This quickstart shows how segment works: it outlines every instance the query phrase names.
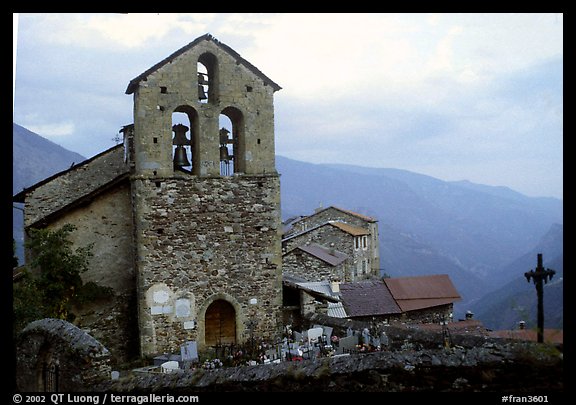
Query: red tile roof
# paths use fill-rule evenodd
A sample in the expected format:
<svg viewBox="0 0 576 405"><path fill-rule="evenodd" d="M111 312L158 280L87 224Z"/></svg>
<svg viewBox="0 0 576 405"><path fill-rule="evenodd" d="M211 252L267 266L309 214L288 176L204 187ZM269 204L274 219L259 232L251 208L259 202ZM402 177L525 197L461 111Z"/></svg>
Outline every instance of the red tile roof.
<svg viewBox="0 0 576 405"><path fill-rule="evenodd" d="M514 339L528 341L537 341L537 331L534 329L517 329L515 330L502 330L494 331L490 332L490 336L495 337ZM563 329L544 329L544 343L563 343Z"/></svg>
<svg viewBox="0 0 576 405"><path fill-rule="evenodd" d="M363 228L358 227L341 222L337 221L333 221L335 222L329 222L329 224L340 229L341 230L353 236L357 236L368 235L369 231Z"/></svg>
<svg viewBox="0 0 576 405"><path fill-rule="evenodd" d="M402 311L408 311L453 303L462 299L452 283L448 275L444 274L442 275L418 276L410 277L388 278L383 280Z"/></svg>

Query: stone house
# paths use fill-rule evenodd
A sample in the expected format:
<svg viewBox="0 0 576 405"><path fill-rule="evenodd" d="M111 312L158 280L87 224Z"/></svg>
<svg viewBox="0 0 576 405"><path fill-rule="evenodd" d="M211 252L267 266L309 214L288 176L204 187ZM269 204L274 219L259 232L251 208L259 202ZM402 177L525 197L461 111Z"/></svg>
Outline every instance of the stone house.
<svg viewBox="0 0 576 405"><path fill-rule="evenodd" d="M380 264L378 238L378 225L376 219L332 206L317 211L313 214L299 219L290 223L290 228L284 232L282 243L284 266L284 272L299 275L309 281L319 281L323 280L347 282L380 277ZM322 254L325 259L334 256L333 260L323 260L317 256Z"/></svg>
<svg viewBox="0 0 576 405"><path fill-rule="evenodd" d="M339 289L342 302L349 318L369 321L373 320L389 322L395 320L411 323L436 323L442 320L452 321L453 303L462 299L447 274L440 275L418 276L390 278L352 283L340 283Z"/></svg>
<svg viewBox="0 0 576 405"><path fill-rule="evenodd" d="M386 323L397 321L413 324L438 324L440 320L452 321L453 302L459 301L461 297L447 275L416 276L367 280L343 283L324 281L309 282L300 277L285 274L283 275L284 315L286 322L295 325L301 325L305 317L315 313L320 313L332 318L343 318L372 323Z"/></svg>
<svg viewBox="0 0 576 405"><path fill-rule="evenodd" d="M283 269L284 273L299 276L306 280L308 279L336 281L344 280L348 271L348 264L347 260L349 256L334 249L330 249L318 244L312 243L305 245L300 245L283 255Z"/></svg>
<svg viewBox="0 0 576 405"><path fill-rule="evenodd" d="M211 345L242 343L253 333L270 340L278 339L282 330L280 184L275 165L273 95L281 87L230 48L207 33L173 53L129 82L126 93L134 97L134 123L123 127L124 144L116 146L14 195L14 201L25 203L25 228L57 228L67 222L77 226L73 242L79 245L94 243L94 257L89 271L82 275L83 279L113 288L115 297L107 302L80 309L76 324L92 334L109 349L113 358L126 361L137 356L149 358L167 352L178 352L182 343L195 340L200 350Z"/></svg>

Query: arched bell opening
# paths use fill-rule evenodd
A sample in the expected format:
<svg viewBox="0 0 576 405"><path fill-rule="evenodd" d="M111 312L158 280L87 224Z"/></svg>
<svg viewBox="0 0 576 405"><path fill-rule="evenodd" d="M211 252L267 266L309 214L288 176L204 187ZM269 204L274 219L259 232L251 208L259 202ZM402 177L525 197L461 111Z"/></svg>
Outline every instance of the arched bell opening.
<svg viewBox="0 0 576 405"><path fill-rule="evenodd" d="M198 114L191 106L178 106L172 114L172 129L173 133L172 138L173 151L172 155L173 159L174 170L181 170L196 174L199 170L197 162L199 161L198 138Z"/></svg>
<svg viewBox="0 0 576 405"><path fill-rule="evenodd" d="M220 163L220 174L223 176L229 176L235 173L243 173L245 169L244 151L245 147L244 132L244 121L242 112L238 109L234 107L228 107L221 111L219 119L220 128L219 133Z"/></svg>
<svg viewBox="0 0 576 405"><path fill-rule="evenodd" d="M197 78L198 100L201 103L211 103L216 101L217 65L217 58L212 54L207 52L201 55L200 56L197 63Z"/></svg>

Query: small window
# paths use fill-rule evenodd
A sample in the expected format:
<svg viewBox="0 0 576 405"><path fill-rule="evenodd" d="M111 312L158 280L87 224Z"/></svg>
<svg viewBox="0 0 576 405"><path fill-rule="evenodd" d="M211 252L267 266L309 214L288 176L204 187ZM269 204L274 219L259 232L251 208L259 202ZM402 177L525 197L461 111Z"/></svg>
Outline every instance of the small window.
<svg viewBox="0 0 576 405"><path fill-rule="evenodd" d="M160 93L162 94L166 94L167 92L167 87L165 86L160 86Z"/></svg>
<svg viewBox="0 0 576 405"><path fill-rule="evenodd" d="M367 249L367 236L363 236L362 239L362 245L363 249Z"/></svg>

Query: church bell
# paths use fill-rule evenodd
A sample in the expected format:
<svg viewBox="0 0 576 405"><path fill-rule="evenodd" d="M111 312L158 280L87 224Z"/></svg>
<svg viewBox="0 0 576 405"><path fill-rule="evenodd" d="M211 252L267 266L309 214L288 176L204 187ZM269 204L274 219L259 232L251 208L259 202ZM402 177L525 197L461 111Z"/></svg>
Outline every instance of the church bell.
<svg viewBox="0 0 576 405"><path fill-rule="evenodd" d="M208 98L205 91L203 86L199 84L198 87L198 99L201 100L205 100Z"/></svg>
<svg viewBox="0 0 576 405"><path fill-rule="evenodd" d="M187 154L185 149L182 145L178 145L175 150L174 156L174 160L173 162L175 167L183 167L190 166L191 164L187 157Z"/></svg>
<svg viewBox="0 0 576 405"><path fill-rule="evenodd" d="M189 145L190 141L187 139L186 134L189 128L182 124L175 124L172 128L175 134L173 140L173 145L176 145L173 162L175 167L183 167L190 166L191 164L188 159L185 147L182 145Z"/></svg>
<svg viewBox="0 0 576 405"><path fill-rule="evenodd" d="M173 145L187 145L190 143L186 136L187 135L185 135L189 128L186 126L182 124L177 124L172 127L172 129L175 133L173 140Z"/></svg>
<svg viewBox="0 0 576 405"><path fill-rule="evenodd" d="M229 154L227 146L223 145L221 145L220 148L220 161L226 161L231 160L231 156Z"/></svg>

